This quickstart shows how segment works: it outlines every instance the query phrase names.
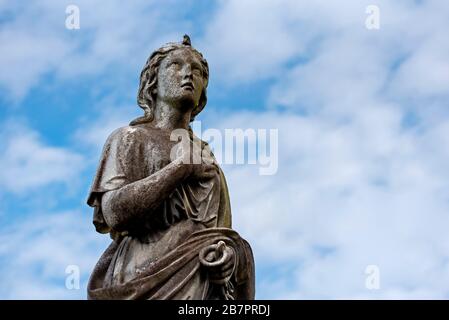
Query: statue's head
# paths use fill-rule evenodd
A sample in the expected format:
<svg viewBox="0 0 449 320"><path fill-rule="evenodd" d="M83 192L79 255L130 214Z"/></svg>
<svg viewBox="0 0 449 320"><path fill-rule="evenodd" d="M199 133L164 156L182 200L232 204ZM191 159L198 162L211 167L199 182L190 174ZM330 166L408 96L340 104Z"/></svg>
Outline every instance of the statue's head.
<svg viewBox="0 0 449 320"><path fill-rule="evenodd" d="M157 99L161 99L174 105L183 105L192 106L191 117L191 121L202 111L207 102L206 88L208 84L209 72L207 61L203 58L202 54L191 46L190 39L186 34L182 43L168 43L151 54L146 63L141 73L137 100L138 104L144 111L144 116L131 121L131 125L148 122L153 120Z"/></svg>

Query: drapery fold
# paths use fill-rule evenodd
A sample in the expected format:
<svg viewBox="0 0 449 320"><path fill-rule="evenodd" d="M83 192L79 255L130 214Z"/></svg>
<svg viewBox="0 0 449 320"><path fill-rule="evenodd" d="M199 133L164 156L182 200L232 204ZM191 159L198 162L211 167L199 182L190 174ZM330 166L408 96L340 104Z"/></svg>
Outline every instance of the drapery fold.
<svg viewBox="0 0 449 320"><path fill-rule="evenodd" d="M106 223L101 206L101 199L105 192L116 190L128 184L145 178L161 170L170 161L160 156L158 131L144 125L122 127L113 132L105 143L100 161L88 198L88 204L94 208L93 222L98 232L111 234L113 241L101 257L94 269L88 284L88 299L223 299L220 289L209 281L207 270L199 262L198 253L202 248L223 241L236 252L236 268L230 281L235 291L234 298L247 299L254 299L254 262L250 245L231 228L231 211L228 191L224 174L219 167L212 178L202 181L189 180L182 183L167 197L157 209L126 231L117 232ZM132 212L125 211L119 213L132 217Z"/></svg>

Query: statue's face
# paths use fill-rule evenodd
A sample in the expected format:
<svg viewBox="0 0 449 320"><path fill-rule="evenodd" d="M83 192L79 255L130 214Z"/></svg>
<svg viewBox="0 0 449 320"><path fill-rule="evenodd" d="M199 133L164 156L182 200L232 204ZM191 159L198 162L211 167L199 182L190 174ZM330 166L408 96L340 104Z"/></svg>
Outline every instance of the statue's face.
<svg viewBox="0 0 449 320"><path fill-rule="evenodd" d="M185 48L172 51L162 60L158 71L157 94L157 98L176 105L186 105L193 109L198 105L206 81L203 74L200 58L191 49Z"/></svg>

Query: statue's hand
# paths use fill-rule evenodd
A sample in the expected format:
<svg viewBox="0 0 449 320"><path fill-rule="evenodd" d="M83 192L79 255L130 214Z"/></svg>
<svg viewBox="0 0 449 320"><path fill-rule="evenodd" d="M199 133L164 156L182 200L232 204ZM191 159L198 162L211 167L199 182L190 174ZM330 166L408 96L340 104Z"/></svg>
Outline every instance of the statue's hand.
<svg viewBox="0 0 449 320"><path fill-rule="evenodd" d="M200 180L212 178L218 170L218 165L215 159L212 155L208 147L206 148L202 148L201 140L188 140L189 144L184 141L176 145L175 148L176 161L181 164L188 173L188 176Z"/></svg>
<svg viewBox="0 0 449 320"><path fill-rule="evenodd" d="M224 284L229 280L233 273L235 266L235 255L234 250L230 247L226 246L224 242L220 241L219 243L205 248L200 252L200 261L208 270L209 278L212 283L220 284Z"/></svg>
<svg viewBox="0 0 449 320"><path fill-rule="evenodd" d="M190 177L191 177L198 180L203 180L212 178L217 172L217 166L214 164L210 164L203 163L199 164L192 164L192 169Z"/></svg>
<svg viewBox="0 0 449 320"><path fill-rule="evenodd" d="M234 252L231 248L227 247L228 252L228 256L226 260L220 266L211 268L209 270L209 277L212 283L223 284L229 281L230 277L231 277L234 270L235 262L235 256Z"/></svg>

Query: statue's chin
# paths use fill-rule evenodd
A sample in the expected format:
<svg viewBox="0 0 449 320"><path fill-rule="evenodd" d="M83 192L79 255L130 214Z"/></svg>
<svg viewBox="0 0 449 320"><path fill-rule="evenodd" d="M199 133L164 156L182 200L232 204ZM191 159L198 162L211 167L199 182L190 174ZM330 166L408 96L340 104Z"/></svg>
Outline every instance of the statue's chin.
<svg viewBox="0 0 449 320"><path fill-rule="evenodd" d="M185 111L183 112L188 112L193 110L195 105L195 100L192 92L192 94L186 93L188 94L184 94L178 98L175 104L181 109L179 110Z"/></svg>

